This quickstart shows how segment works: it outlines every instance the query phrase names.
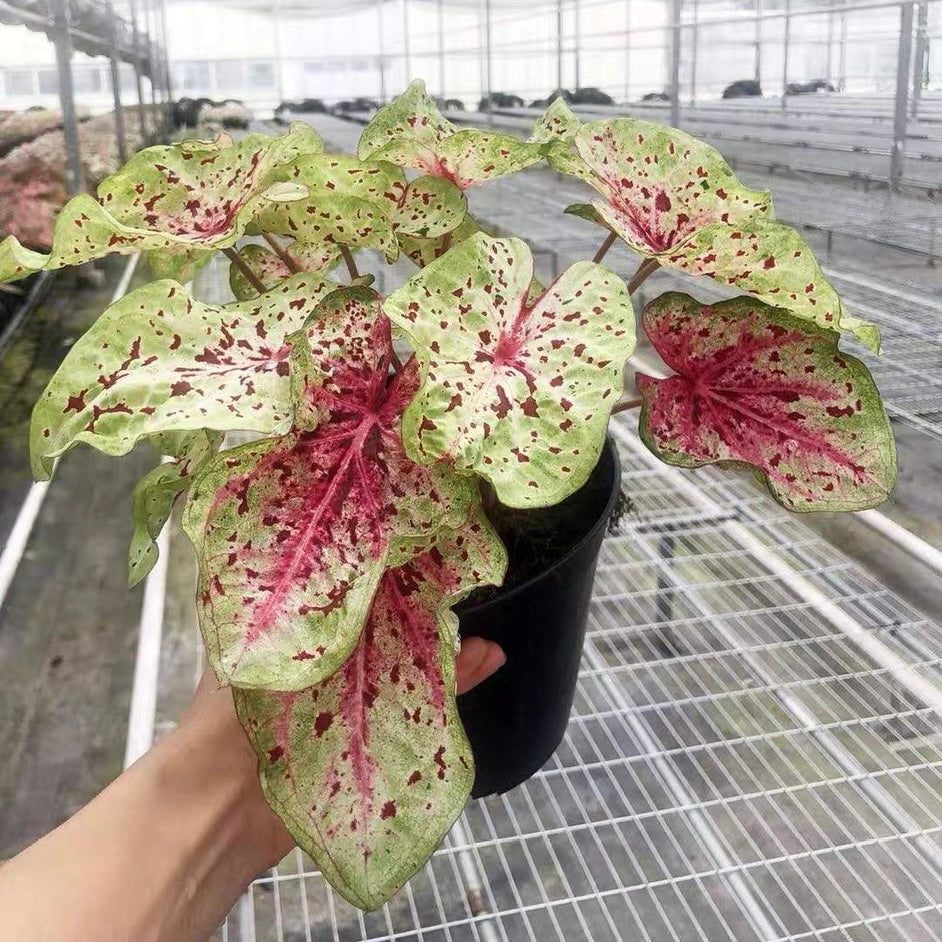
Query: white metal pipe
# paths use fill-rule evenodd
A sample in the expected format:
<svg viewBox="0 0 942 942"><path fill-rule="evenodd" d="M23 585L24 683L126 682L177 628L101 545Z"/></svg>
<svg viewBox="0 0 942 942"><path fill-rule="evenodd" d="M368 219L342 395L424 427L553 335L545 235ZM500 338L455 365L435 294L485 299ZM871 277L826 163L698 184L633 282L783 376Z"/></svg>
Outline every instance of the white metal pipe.
<svg viewBox="0 0 942 942"><path fill-rule="evenodd" d="M153 743L161 646L169 557L169 527L165 526L157 538L158 558L146 580L142 605L124 761L124 769L128 767L145 753Z"/></svg>
<svg viewBox="0 0 942 942"><path fill-rule="evenodd" d="M777 555L774 548L762 542L743 524L728 520L721 525L737 543L756 557L758 561L788 587L816 609L881 667L893 676L903 687L942 716L942 688L921 676L897 653L838 606L824 593ZM722 509L682 472L661 462L634 436L628 434L615 423L612 427L618 436L638 457L650 466L658 468L690 501L708 513L715 514Z"/></svg>
<svg viewBox="0 0 942 942"><path fill-rule="evenodd" d="M661 781L676 805L687 809L685 817L690 826L697 834L717 870L721 872L732 894L751 920L760 939L773 939L779 934L769 918L766 909L740 872L736 862L722 842L705 814L697 807L698 799L689 786L677 772L672 762L663 755L646 722L632 709L633 705L619 685L614 682L607 665L591 638L587 636L583 651L584 658L596 674L597 681L605 688L624 721L629 726L641 752L648 756Z"/></svg>
<svg viewBox="0 0 942 942"><path fill-rule="evenodd" d="M33 483L21 507L0 557L0 608L3 604L26 547L51 483L51 479L47 481ZM140 256L135 254L129 258L111 299L111 303L117 302L126 293ZM53 476L59 460L53 464Z"/></svg>

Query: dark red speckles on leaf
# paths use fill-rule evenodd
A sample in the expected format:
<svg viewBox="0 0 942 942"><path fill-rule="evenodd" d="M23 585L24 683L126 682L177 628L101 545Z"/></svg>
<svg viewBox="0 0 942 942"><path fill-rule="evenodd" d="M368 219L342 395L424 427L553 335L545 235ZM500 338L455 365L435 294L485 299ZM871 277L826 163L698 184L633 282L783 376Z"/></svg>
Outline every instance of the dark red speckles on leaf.
<svg viewBox="0 0 942 942"><path fill-rule="evenodd" d="M884 500L895 478L895 452L887 419L867 369L851 356L834 354L838 335L759 302L741 298L713 306L702 306L688 296L670 293L647 305L642 322L655 348L676 374L662 381L642 375L637 382L643 395L642 438L655 454L674 465L697 466L708 463L739 462L753 466L762 474L774 496L786 507L797 510L845 510L869 507ZM864 393L850 400L849 386ZM705 337L702 328L705 322L711 329Z"/></svg>
<svg viewBox="0 0 942 942"><path fill-rule="evenodd" d="M314 723L314 734L319 737L326 733L333 721L334 717L332 713L325 711L321 711L317 716Z"/></svg>

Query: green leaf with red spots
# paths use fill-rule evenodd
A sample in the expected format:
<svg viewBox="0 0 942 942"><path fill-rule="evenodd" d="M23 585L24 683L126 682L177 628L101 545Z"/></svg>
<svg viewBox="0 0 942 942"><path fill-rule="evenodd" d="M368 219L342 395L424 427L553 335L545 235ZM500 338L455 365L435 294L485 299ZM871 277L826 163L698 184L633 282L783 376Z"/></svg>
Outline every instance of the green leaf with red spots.
<svg viewBox="0 0 942 942"><path fill-rule="evenodd" d="M310 274L318 273L324 278L340 259L340 247L328 242L316 244L295 241L285 248L284 252L294 263L297 270ZM294 274L285 261L271 250L261 245L249 244L240 249L238 255L268 290L288 279ZM258 292L237 264L231 263L229 271L229 286L237 300L248 300L258 297Z"/></svg>
<svg viewBox="0 0 942 942"><path fill-rule="evenodd" d="M401 232L397 233L397 238L401 249L414 264L421 268L444 255L450 248L463 242L483 230L476 220L469 213L455 230L437 238L426 238L406 234Z"/></svg>
<svg viewBox="0 0 942 942"><path fill-rule="evenodd" d="M109 307L70 350L34 408L30 436L33 470L38 479L48 477L54 458L81 441L111 455L126 454L140 438L160 432L202 429L259 431L268 434L286 430L291 422L287 335L300 328L332 286L319 277L300 274L256 300L221 306L204 304L191 298L177 282L158 281L133 292Z"/></svg>
<svg viewBox="0 0 942 942"><path fill-rule="evenodd" d="M592 203L604 221L638 252L646 257L659 258L677 248L701 229L715 223L733 225L744 219L771 214L771 198L767 192L751 190L741 185L718 152L681 131L633 119L621 118L583 124L574 138L576 152L592 175L586 179L605 198ZM553 150L549 156L550 164L564 173L572 170L555 157L560 151Z"/></svg>
<svg viewBox="0 0 942 942"><path fill-rule="evenodd" d="M476 472L491 481L501 502L516 507L552 505L578 489L590 475L602 448L610 410L622 392L622 367L634 347L634 316L624 282L601 265L582 261L570 267L539 298L528 299L534 265L528 246L518 239L493 239L479 233L429 265L385 301L385 312L410 338L422 371L422 385L403 417L403 439L412 458L425 463L449 460L460 473Z"/></svg>
<svg viewBox="0 0 942 942"><path fill-rule="evenodd" d="M560 96L550 103L543 115L535 121L533 131L527 141L538 144L571 143L582 124L571 110L565 100Z"/></svg>
<svg viewBox="0 0 942 942"><path fill-rule="evenodd" d="M281 169L278 174L304 184L309 194L306 199L282 205L268 204L255 221L251 229L292 235L299 239L323 241L383 251L390 261L399 254L394 233L435 239L458 227L466 216L466 201L463 193L447 180L426 176L408 183L401 169L386 161L362 160L351 157L331 155L300 160Z"/></svg>
<svg viewBox="0 0 942 942"><path fill-rule="evenodd" d="M511 136L472 128L460 130L443 118L428 95L421 79L411 83L407 91L379 111L362 133L358 146L359 158L388 161L448 180L461 189L521 170L541 160L542 154L539 145L522 141Z"/></svg>
<svg viewBox="0 0 942 942"><path fill-rule="evenodd" d="M387 384L391 347L390 328L374 292L361 288L334 292L320 306L306 330L293 338L292 370L295 392L294 427L280 438L266 439L224 452L206 466L192 486L183 522L200 558L199 616L208 656L220 680L244 687L293 690L319 682L339 668L355 644L386 566L401 563L398 544L414 549L417 540L433 537L439 527L465 519L476 496L471 480L458 478L443 467L420 467L404 455L399 416L419 384L414 362Z"/></svg>
<svg viewBox="0 0 942 942"><path fill-rule="evenodd" d="M161 434L154 437L154 443L159 453L172 456L172 460L161 463L138 482L132 494L132 518L133 530L129 553L129 586L133 587L150 572L159 557L156 540L170 515L177 499L187 489L194 474L218 450L223 438L222 433L200 430L194 432Z"/></svg>
<svg viewBox="0 0 942 942"><path fill-rule="evenodd" d="M393 213L392 222L398 238L404 235L430 239L436 239L457 229L466 218L467 202L464 193L447 180L427 175L412 181L400 199Z"/></svg>
<svg viewBox="0 0 942 942"><path fill-rule="evenodd" d="M434 163L438 144L447 137L455 133L455 127L441 115L436 105L428 95L423 80L414 80L403 93L377 112L361 134L357 149L358 155L362 160L371 157L380 151L384 151L386 159L400 165L424 169L420 162Z"/></svg>
<svg viewBox="0 0 942 942"><path fill-rule="evenodd" d="M654 347L676 375L663 380L639 375L638 385L642 392L641 437L653 453L668 463L691 468L713 463L754 468L777 501L792 511L846 511L870 508L886 499L896 479L895 447L890 426L871 376L863 363L837 349L838 335L785 312L744 297L708 307L683 294L667 293L648 304L641 322Z"/></svg>
<svg viewBox="0 0 942 942"><path fill-rule="evenodd" d="M445 531L434 548L383 574L358 643L342 668L317 686L293 693L234 690L237 711L259 758L260 779L268 802L335 889L352 904L367 910L380 906L418 870L441 841L467 801L473 780L472 755L455 707L455 652L457 620L449 608L474 586L501 582L506 562L504 549L482 513L456 532Z"/></svg>
<svg viewBox="0 0 942 942"><path fill-rule="evenodd" d="M589 207L577 204L566 211L609 228L642 256L695 275L704 275L835 330L849 330L874 350L879 348L879 334L874 326L843 313L837 294L824 277L812 251L794 230L773 220L770 194L743 187L718 152L683 132L637 120L621 118L584 124L574 138L575 148L553 148L546 157L557 170L580 176L603 196Z"/></svg>
<svg viewBox="0 0 942 942"><path fill-rule="evenodd" d="M811 249L796 231L771 219L759 218L744 221L740 226L710 226L700 231L674 254L661 259L662 263L694 275L707 275L722 285L746 292L773 306L780 307L829 329L851 332L870 349L878 352L880 345L879 331L875 326L845 313L839 296L827 280Z"/></svg>
<svg viewBox="0 0 942 942"><path fill-rule="evenodd" d="M323 147L308 125L296 124L280 139L252 133L234 144L225 136L214 142L192 141L144 149L98 187L98 200L85 194L75 197L62 208L54 230L52 250L49 255L27 251L12 236L0 243L0 281L14 280L38 270L74 265L112 253L128 253L140 250L169 250L174 254L188 248L200 251L231 246L241 235L263 197L275 167Z"/></svg>
<svg viewBox="0 0 942 942"><path fill-rule="evenodd" d="M319 244L324 242L361 248L372 248L384 253L389 262L397 259L398 251L391 217L405 193L408 183L399 167L384 161L360 161L353 157L334 155L322 155L300 159L279 169L279 177L304 184L308 190L308 198L289 202L266 202L260 209L249 228L249 232L268 232L289 236L306 243Z"/></svg>

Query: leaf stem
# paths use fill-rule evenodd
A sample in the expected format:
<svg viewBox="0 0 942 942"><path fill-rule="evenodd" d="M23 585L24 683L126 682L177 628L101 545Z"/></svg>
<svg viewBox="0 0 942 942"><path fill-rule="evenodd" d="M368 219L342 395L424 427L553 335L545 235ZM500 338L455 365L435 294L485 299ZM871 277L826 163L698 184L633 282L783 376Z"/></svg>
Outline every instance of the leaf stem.
<svg viewBox="0 0 942 942"><path fill-rule="evenodd" d="M612 231L608 235L595 254L593 258L593 263L600 263L614 243L617 237L616 233Z"/></svg>
<svg viewBox="0 0 942 942"><path fill-rule="evenodd" d="M265 232L261 235L278 257L288 268L293 273L298 273L303 269L288 252L275 238L272 234Z"/></svg>
<svg viewBox="0 0 942 942"><path fill-rule="evenodd" d="M230 247L223 249L224 253L246 278L249 282L260 294L264 294L268 290L264 284L258 277L236 250Z"/></svg>
<svg viewBox="0 0 942 942"><path fill-rule="evenodd" d="M356 266L354 258L348 247L344 245L340 245L340 252L346 264L351 280L355 280L360 276Z"/></svg>
<svg viewBox="0 0 942 942"><path fill-rule="evenodd" d="M612 415L625 411L640 407L643 403L643 398L639 397L628 400L625 400L615 404L611 411Z"/></svg>
<svg viewBox="0 0 942 942"><path fill-rule="evenodd" d="M396 374L402 370L403 365L395 351L395 350L391 345L390 350L390 362Z"/></svg>
<svg viewBox="0 0 942 942"><path fill-rule="evenodd" d="M644 281L659 267L659 262L655 259L645 259L639 266L628 285L628 289L629 295L633 295Z"/></svg>

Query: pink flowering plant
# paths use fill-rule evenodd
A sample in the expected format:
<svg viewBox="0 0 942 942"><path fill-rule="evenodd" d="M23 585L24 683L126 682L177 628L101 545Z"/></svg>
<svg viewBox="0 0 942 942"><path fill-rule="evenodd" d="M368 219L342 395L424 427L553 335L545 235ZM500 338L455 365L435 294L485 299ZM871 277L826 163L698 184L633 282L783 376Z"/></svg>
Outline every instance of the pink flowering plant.
<svg viewBox="0 0 942 942"><path fill-rule="evenodd" d="M876 348L876 328L848 316L800 235L774 219L769 195L743 187L716 151L681 132L626 118L581 124L560 100L552 104L528 141L447 123L416 81L364 128L356 157L326 154L311 128L297 124L279 139L256 134L147 148L90 194L72 199L59 216L50 255L28 251L11 238L0 245L0 281L117 252L147 252L161 278L114 303L70 351L35 407L30 437L35 476L48 478L55 459L81 441L117 457L147 438L169 458L144 478L135 490L131 582L141 580L156 559L154 541L179 496L186 495L183 523L199 559L197 606L207 654L220 682L232 687L240 720L258 755L261 784L272 807L342 896L364 909L379 906L424 863L466 803L474 765L455 702L456 603L477 587L502 583L508 558L488 515L496 501L513 508L547 508L580 489L599 460L611 414L640 404L640 435L654 454L671 465L747 468L790 510L855 510L881 503L893 486L896 454L887 418L867 367L838 347L843 330ZM520 238L491 238L468 214L464 190L542 161L589 184L595 200L569 209L605 229L596 259L576 262L546 288L535 280L532 252ZM658 265L713 279L739 295L716 305L679 293L663 294L640 312L640 326L672 372L668 379L640 376L638 401L623 392L623 368L635 345L634 290ZM357 271L354 255L364 248L413 260L418 272L385 298ZM182 283L220 250L231 262L232 304L203 304ZM600 262L616 238L643 259L629 286ZM250 443L227 447L222 436L234 431L255 433Z"/></svg>

